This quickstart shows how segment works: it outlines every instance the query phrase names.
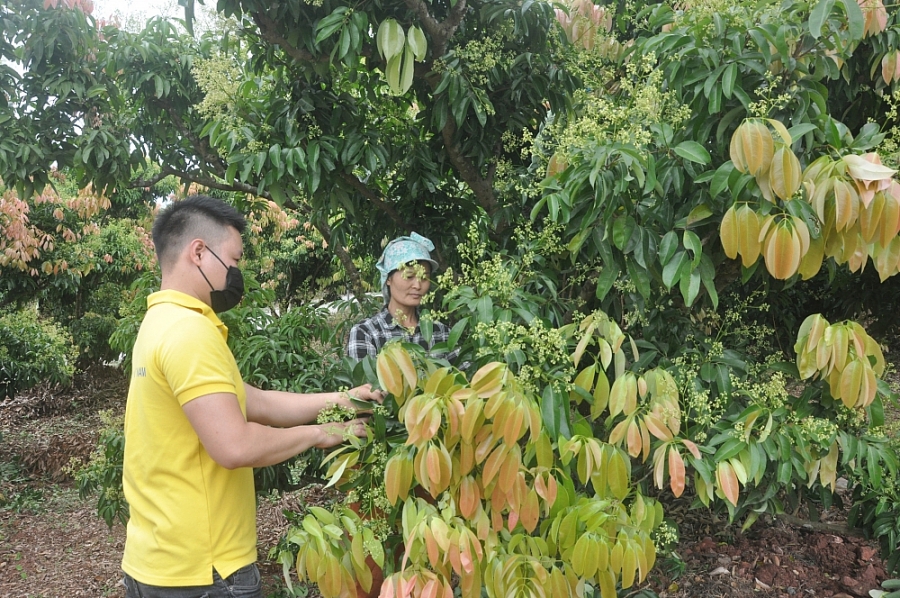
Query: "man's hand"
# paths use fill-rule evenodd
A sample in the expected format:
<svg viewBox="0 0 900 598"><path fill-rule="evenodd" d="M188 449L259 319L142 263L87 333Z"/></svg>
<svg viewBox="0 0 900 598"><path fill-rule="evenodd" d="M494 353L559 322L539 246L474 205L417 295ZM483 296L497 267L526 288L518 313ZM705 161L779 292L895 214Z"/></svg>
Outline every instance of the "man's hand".
<svg viewBox="0 0 900 598"><path fill-rule="evenodd" d="M371 384L365 384L360 386L359 386L352 389L347 393L351 398L366 401L373 401L380 404L383 402L385 394L383 390L373 390Z"/></svg>
<svg viewBox="0 0 900 598"><path fill-rule="evenodd" d="M317 426L321 431L324 438L313 446L323 449L334 447L344 442L345 436L345 432L349 432L359 437L366 437L366 420L361 418L357 418L346 422L321 424Z"/></svg>

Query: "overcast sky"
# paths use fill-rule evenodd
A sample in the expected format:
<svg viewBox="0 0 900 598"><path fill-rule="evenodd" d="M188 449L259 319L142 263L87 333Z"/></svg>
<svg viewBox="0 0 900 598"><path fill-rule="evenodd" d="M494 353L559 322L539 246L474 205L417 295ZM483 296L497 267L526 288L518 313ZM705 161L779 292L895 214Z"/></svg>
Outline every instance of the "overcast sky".
<svg viewBox="0 0 900 598"><path fill-rule="evenodd" d="M183 8L178 5L177 0L94 0L94 10L93 15L98 18L108 18L119 12L123 16L135 16L145 18L159 15L170 16L176 16L183 15Z"/></svg>
<svg viewBox="0 0 900 598"><path fill-rule="evenodd" d="M133 32L143 29L144 24L149 18L160 16L184 19L184 8L178 4L178 0L93 0L94 4L93 16L99 20L106 20L116 17L120 27ZM216 27L217 20L215 16L216 0L206 0L202 6L199 0L195 0L195 18L194 27L197 34L205 30Z"/></svg>

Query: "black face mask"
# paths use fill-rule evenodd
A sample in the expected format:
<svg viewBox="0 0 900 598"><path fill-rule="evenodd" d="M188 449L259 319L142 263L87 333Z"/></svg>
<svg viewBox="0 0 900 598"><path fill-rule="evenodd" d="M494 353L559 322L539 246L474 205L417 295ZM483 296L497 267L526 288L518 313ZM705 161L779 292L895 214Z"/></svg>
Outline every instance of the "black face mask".
<svg viewBox="0 0 900 598"><path fill-rule="evenodd" d="M242 274L239 268L232 266L227 266L212 249L207 246L210 252L227 270L225 286L224 290L216 290L209 281L199 266L198 268L211 289L210 295L211 307L215 313L219 313L227 311L239 304L242 298L244 291L244 283Z"/></svg>

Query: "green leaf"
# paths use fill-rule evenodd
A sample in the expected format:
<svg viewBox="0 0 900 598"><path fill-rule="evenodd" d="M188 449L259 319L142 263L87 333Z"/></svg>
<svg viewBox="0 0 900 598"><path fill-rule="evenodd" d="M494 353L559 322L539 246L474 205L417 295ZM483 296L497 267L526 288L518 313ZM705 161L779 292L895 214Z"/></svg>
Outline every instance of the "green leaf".
<svg viewBox="0 0 900 598"><path fill-rule="evenodd" d="M679 282L679 287L683 298L687 306L691 306L699 294L701 282L701 278L699 270L692 270L689 276L682 275Z"/></svg>
<svg viewBox="0 0 900 598"><path fill-rule="evenodd" d="M614 263L606 263L602 269L598 278L597 283L596 296L598 300L604 299L613 286L619 275L619 267Z"/></svg>
<svg viewBox="0 0 900 598"><path fill-rule="evenodd" d="M809 22L809 29L810 33L815 40L821 37L823 26L831 12L836 0L820 0L810 13Z"/></svg>
<svg viewBox="0 0 900 598"><path fill-rule="evenodd" d="M847 14L849 23L849 32L853 41L861 40L864 32L865 24L864 16L857 0L841 0Z"/></svg>
<svg viewBox="0 0 900 598"><path fill-rule="evenodd" d="M269 193L271 194L272 198L280 207L284 207L284 206L287 201L287 197L282 188L279 184L273 183L268 186Z"/></svg>
<svg viewBox="0 0 900 598"><path fill-rule="evenodd" d="M469 321L469 317L464 317L453 326L449 334L447 343L450 350L452 351L456 346Z"/></svg>
<svg viewBox="0 0 900 598"><path fill-rule="evenodd" d="M788 132L793 139L796 140L808 133L812 131L817 131L819 127L810 123L800 123L788 129Z"/></svg>
<svg viewBox="0 0 900 598"><path fill-rule="evenodd" d="M747 444L741 440L736 438L728 438L719 448L714 455L712 460L717 463L735 456L744 450L747 446Z"/></svg>
<svg viewBox="0 0 900 598"><path fill-rule="evenodd" d="M406 93L412 85L414 70L414 54L412 48L407 45L406 47L401 74L400 83L401 94Z"/></svg>
<svg viewBox="0 0 900 598"><path fill-rule="evenodd" d="M386 19L379 27L376 37L376 41L378 50L383 59L389 63L393 59L400 56L404 49L406 37L403 29L395 19Z"/></svg>
<svg viewBox="0 0 900 598"><path fill-rule="evenodd" d="M728 188L730 175L734 170L733 162L729 161L720 166L713 177L710 184L710 193L712 197L716 197Z"/></svg>
<svg viewBox="0 0 900 598"><path fill-rule="evenodd" d="M733 93L735 81L736 81L739 70L737 63L731 63L726 68L723 74L722 83L722 92L726 98L731 99Z"/></svg>
<svg viewBox="0 0 900 598"><path fill-rule="evenodd" d="M476 304L476 309L479 322L489 323L493 321L493 305L491 297L486 295L477 299Z"/></svg>
<svg viewBox="0 0 900 598"><path fill-rule="evenodd" d="M686 251L682 250L677 253L674 258L667 262L663 269L662 278L663 284L670 290L681 278L689 267L690 263L690 259Z"/></svg>
<svg viewBox="0 0 900 598"><path fill-rule="evenodd" d="M433 320L426 318L422 318L419 322L420 329L425 342L430 344L433 336Z"/></svg>
<svg viewBox="0 0 900 598"><path fill-rule="evenodd" d="M562 423L559 418L560 412L557 403L560 402L560 396L555 392L553 387L549 385L544 388L542 395L540 404L542 420L545 427L550 438L558 438L561 434Z"/></svg>
<svg viewBox="0 0 900 598"><path fill-rule="evenodd" d="M623 250L631 237L636 224L634 220L631 216L623 216L615 219L612 226L613 238L613 243L619 250Z"/></svg>
<svg viewBox="0 0 900 598"><path fill-rule="evenodd" d="M643 268L635 261L628 259L626 263L628 273L637 290L644 299L648 299L651 294L650 279L647 270Z"/></svg>
<svg viewBox="0 0 900 598"><path fill-rule="evenodd" d="M675 231L669 231L662 239L659 246L658 257L660 265L665 266L669 263L679 246L678 236Z"/></svg>
<svg viewBox="0 0 900 598"><path fill-rule="evenodd" d="M693 252L693 258L691 266L693 271L699 264L703 254L702 251L702 243L698 235L691 231L685 231L683 237L683 243L685 247Z"/></svg>
<svg viewBox="0 0 900 598"><path fill-rule="evenodd" d="M320 20L316 27L317 34L314 42L318 44L325 39L329 37L343 25L345 16L348 9L346 6L338 6L332 13Z"/></svg>
<svg viewBox="0 0 900 598"><path fill-rule="evenodd" d="M418 26L411 26L407 35L407 44L413 51L413 53L417 62L423 61L426 55L427 49L427 41L423 32Z"/></svg>
<svg viewBox="0 0 900 598"><path fill-rule="evenodd" d="M687 217L686 225L689 227L696 223L701 222L712 216L713 214L712 210L705 204L700 204L691 210Z"/></svg>
<svg viewBox="0 0 900 598"><path fill-rule="evenodd" d="M708 151L702 145L695 141L683 141L674 148L674 152L679 156L686 160L705 165L711 161L711 157Z"/></svg>

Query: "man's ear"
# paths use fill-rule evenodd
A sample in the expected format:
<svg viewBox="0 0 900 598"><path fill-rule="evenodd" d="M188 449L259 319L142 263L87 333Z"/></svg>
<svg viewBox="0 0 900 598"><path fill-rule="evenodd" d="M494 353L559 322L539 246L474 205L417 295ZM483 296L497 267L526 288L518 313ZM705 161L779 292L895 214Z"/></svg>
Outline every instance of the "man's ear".
<svg viewBox="0 0 900 598"><path fill-rule="evenodd" d="M201 239L193 239L188 245L187 249L188 257L192 264L199 266L203 251L206 247L205 242Z"/></svg>

